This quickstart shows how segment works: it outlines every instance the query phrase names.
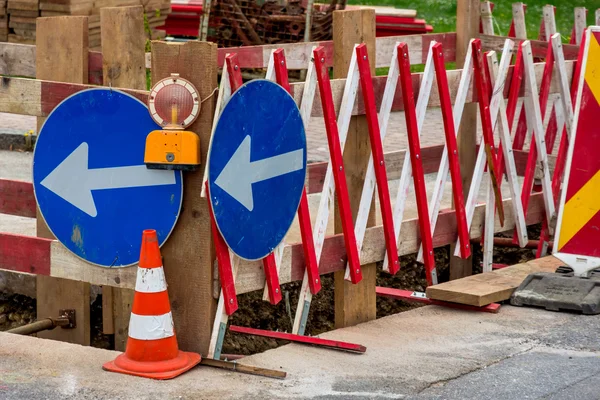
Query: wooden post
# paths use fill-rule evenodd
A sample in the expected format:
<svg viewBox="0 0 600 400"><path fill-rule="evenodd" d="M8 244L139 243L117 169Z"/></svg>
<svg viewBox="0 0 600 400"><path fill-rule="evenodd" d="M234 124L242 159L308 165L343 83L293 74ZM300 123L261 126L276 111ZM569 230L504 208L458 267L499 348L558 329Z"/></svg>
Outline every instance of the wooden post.
<svg viewBox="0 0 600 400"><path fill-rule="evenodd" d="M363 43L367 45L371 71L375 73L375 12L370 8L361 10L333 11L333 22L334 60L333 69L334 78L346 78L355 43ZM335 327L340 328L376 319L376 263L362 266L363 279L359 284L354 284L344 279L344 271L335 272L334 277ZM344 160L350 201L354 220L358 211L367 165L371 151L366 116L356 116L351 119L344 151ZM335 216L335 233L341 233L342 227L336 201ZM375 202L373 201L367 226L375 226Z"/></svg>
<svg viewBox="0 0 600 400"><path fill-rule="evenodd" d="M36 78L53 81L88 84L88 17L72 16L38 18L36 22L37 49L36 54ZM38 333L39 337L86 345L90 345L90 285L87 283L38 275L36 279L37 311L37 318L56 317L60 309L75 309L77 326L73 329L65 329L57 328L53 330ZM47 226L38 208L37 213L37 237L54 238ZM45 119L38 118L38 133Z"/></svg>
<svg viewBox="0 0 600 400"><path fill-rule="evenodd" d="M199 92L202 103L199 117L189 129L200 136L202 164L198 171L192 172L184 172L184 185L183 204L178 222L165 245L161 249L175 327L179 346L183 350L200 352L203 356L207 355L216 307L216 300L212 297L214 249L212 245L210 220L207 201L200 195L215 106L217 82L217 44L195 41L183 43L169 43L156 41L152 43L152 81L156 82L178 72L182 78L190 80Z"/></svg>
<svg viewBox="0 0 600 400"><path fill-rule="evenodd" d="M145 37L142 5L130 7L109 7L100 9L103 64L103 81L105 86L110 86L114 88L146 89L145 46ZM108 328L112 326L114 335L115 350L125 351L128 335L128 331L131 309L135 290L115 288L103 286L103 320L108 326L103 326L104 333L109 333Z"/></svg>
<svg viewBox="0 0 600 400"><path fill-rule="evenodd" d="M474 167L476 159L477 115L477 109L478 105L475 103L469 103L465 105L461 125L458 134L458 148L462 179L464 197L467 198L473 174ZM470 39L477 37L479 33L480 11L480 0L457 0L457 13L456 32L457 36L456 49L456 62L457 68L462 68ZM454 252L454 245L451 245L450 254L450 280L467 276L472 274L472 257L465 259L453 256Z"/></svg>

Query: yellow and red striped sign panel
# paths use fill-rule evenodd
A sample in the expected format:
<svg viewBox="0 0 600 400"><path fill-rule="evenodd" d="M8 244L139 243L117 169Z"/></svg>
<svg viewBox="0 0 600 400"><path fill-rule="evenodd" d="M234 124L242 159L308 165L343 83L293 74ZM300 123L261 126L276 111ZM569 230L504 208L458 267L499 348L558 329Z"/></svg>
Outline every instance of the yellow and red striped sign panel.
<svg viewBox="0 0 600 400"><path fill-rule="evenodd" d="M590 27L585 34L585 51L582 63L581 75L575 108L573 130L573 137L571 137L558 219L557 231L555 241L555 251L576 255L595 257L600 257L600 67L600 27Z"/></svg>

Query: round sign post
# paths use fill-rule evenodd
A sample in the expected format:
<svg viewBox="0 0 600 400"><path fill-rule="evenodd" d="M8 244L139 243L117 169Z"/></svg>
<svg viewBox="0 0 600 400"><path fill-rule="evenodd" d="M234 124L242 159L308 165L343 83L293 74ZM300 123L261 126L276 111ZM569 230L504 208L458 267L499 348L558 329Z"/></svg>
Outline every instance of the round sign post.
<svg viewBox="0 0 600 400"><path fill-rule="evenodd" d="M299 110L293 98L280 86L268 80L253 80L240 87L232 96L222 111L213 134L211 147L209 151L208 171L209 194L217 226L229 248L239 257L249 260L257 260L266 257L282 242L294 219L304 187L306 172L306 141L305 130Z"/></svg>
<svg viewBox="0 0 600 400"><path fill-rule="evenodd" d="M98 88L79 92L65 99L51 112L40 131L33 154L33 180L35 197L43 218L53 235L68 249L77 256L93 264L104 267L123 267L138 263L143 229L156 229L160 246L165 242L176 224L181 207L183 186L181 171L147 169L143 162L146 137L149 132L160 128L151 118L146 105L137 99L121 91Z"/></svg>

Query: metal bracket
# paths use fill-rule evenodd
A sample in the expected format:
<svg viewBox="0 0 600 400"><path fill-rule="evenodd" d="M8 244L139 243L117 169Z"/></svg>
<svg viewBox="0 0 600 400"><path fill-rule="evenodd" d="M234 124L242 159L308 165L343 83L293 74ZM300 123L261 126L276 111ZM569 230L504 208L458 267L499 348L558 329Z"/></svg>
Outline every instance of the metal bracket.
<svg viewBox="0 0 600 400"><path fill-rule="evenodd" d="M59 312L59 317L62 318L66 318L70 321L67 325L61 326L61 328L66 329L72 329L76 328L76 313L75 309L60 309Z"/></svg>

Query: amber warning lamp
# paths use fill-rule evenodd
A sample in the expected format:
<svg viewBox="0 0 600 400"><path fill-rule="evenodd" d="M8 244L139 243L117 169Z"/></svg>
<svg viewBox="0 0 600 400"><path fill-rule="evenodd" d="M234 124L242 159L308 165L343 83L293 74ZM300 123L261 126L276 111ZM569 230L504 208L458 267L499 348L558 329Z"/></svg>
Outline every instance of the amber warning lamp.
<svg viewBox="0 0 600 400"><path fill-rule="evenodd" d="M148 169L160 169L194 171L200 163L200 140L197 134L184 129L193 123L199 114L201 105L197 90L190 82L182 78L177 74L171 74L171 76L156 83L150 93L148 104L150 115L156 123L162 126L162 130L156 130L149 133L146 139L146 143L144 161Z"/></svg>

